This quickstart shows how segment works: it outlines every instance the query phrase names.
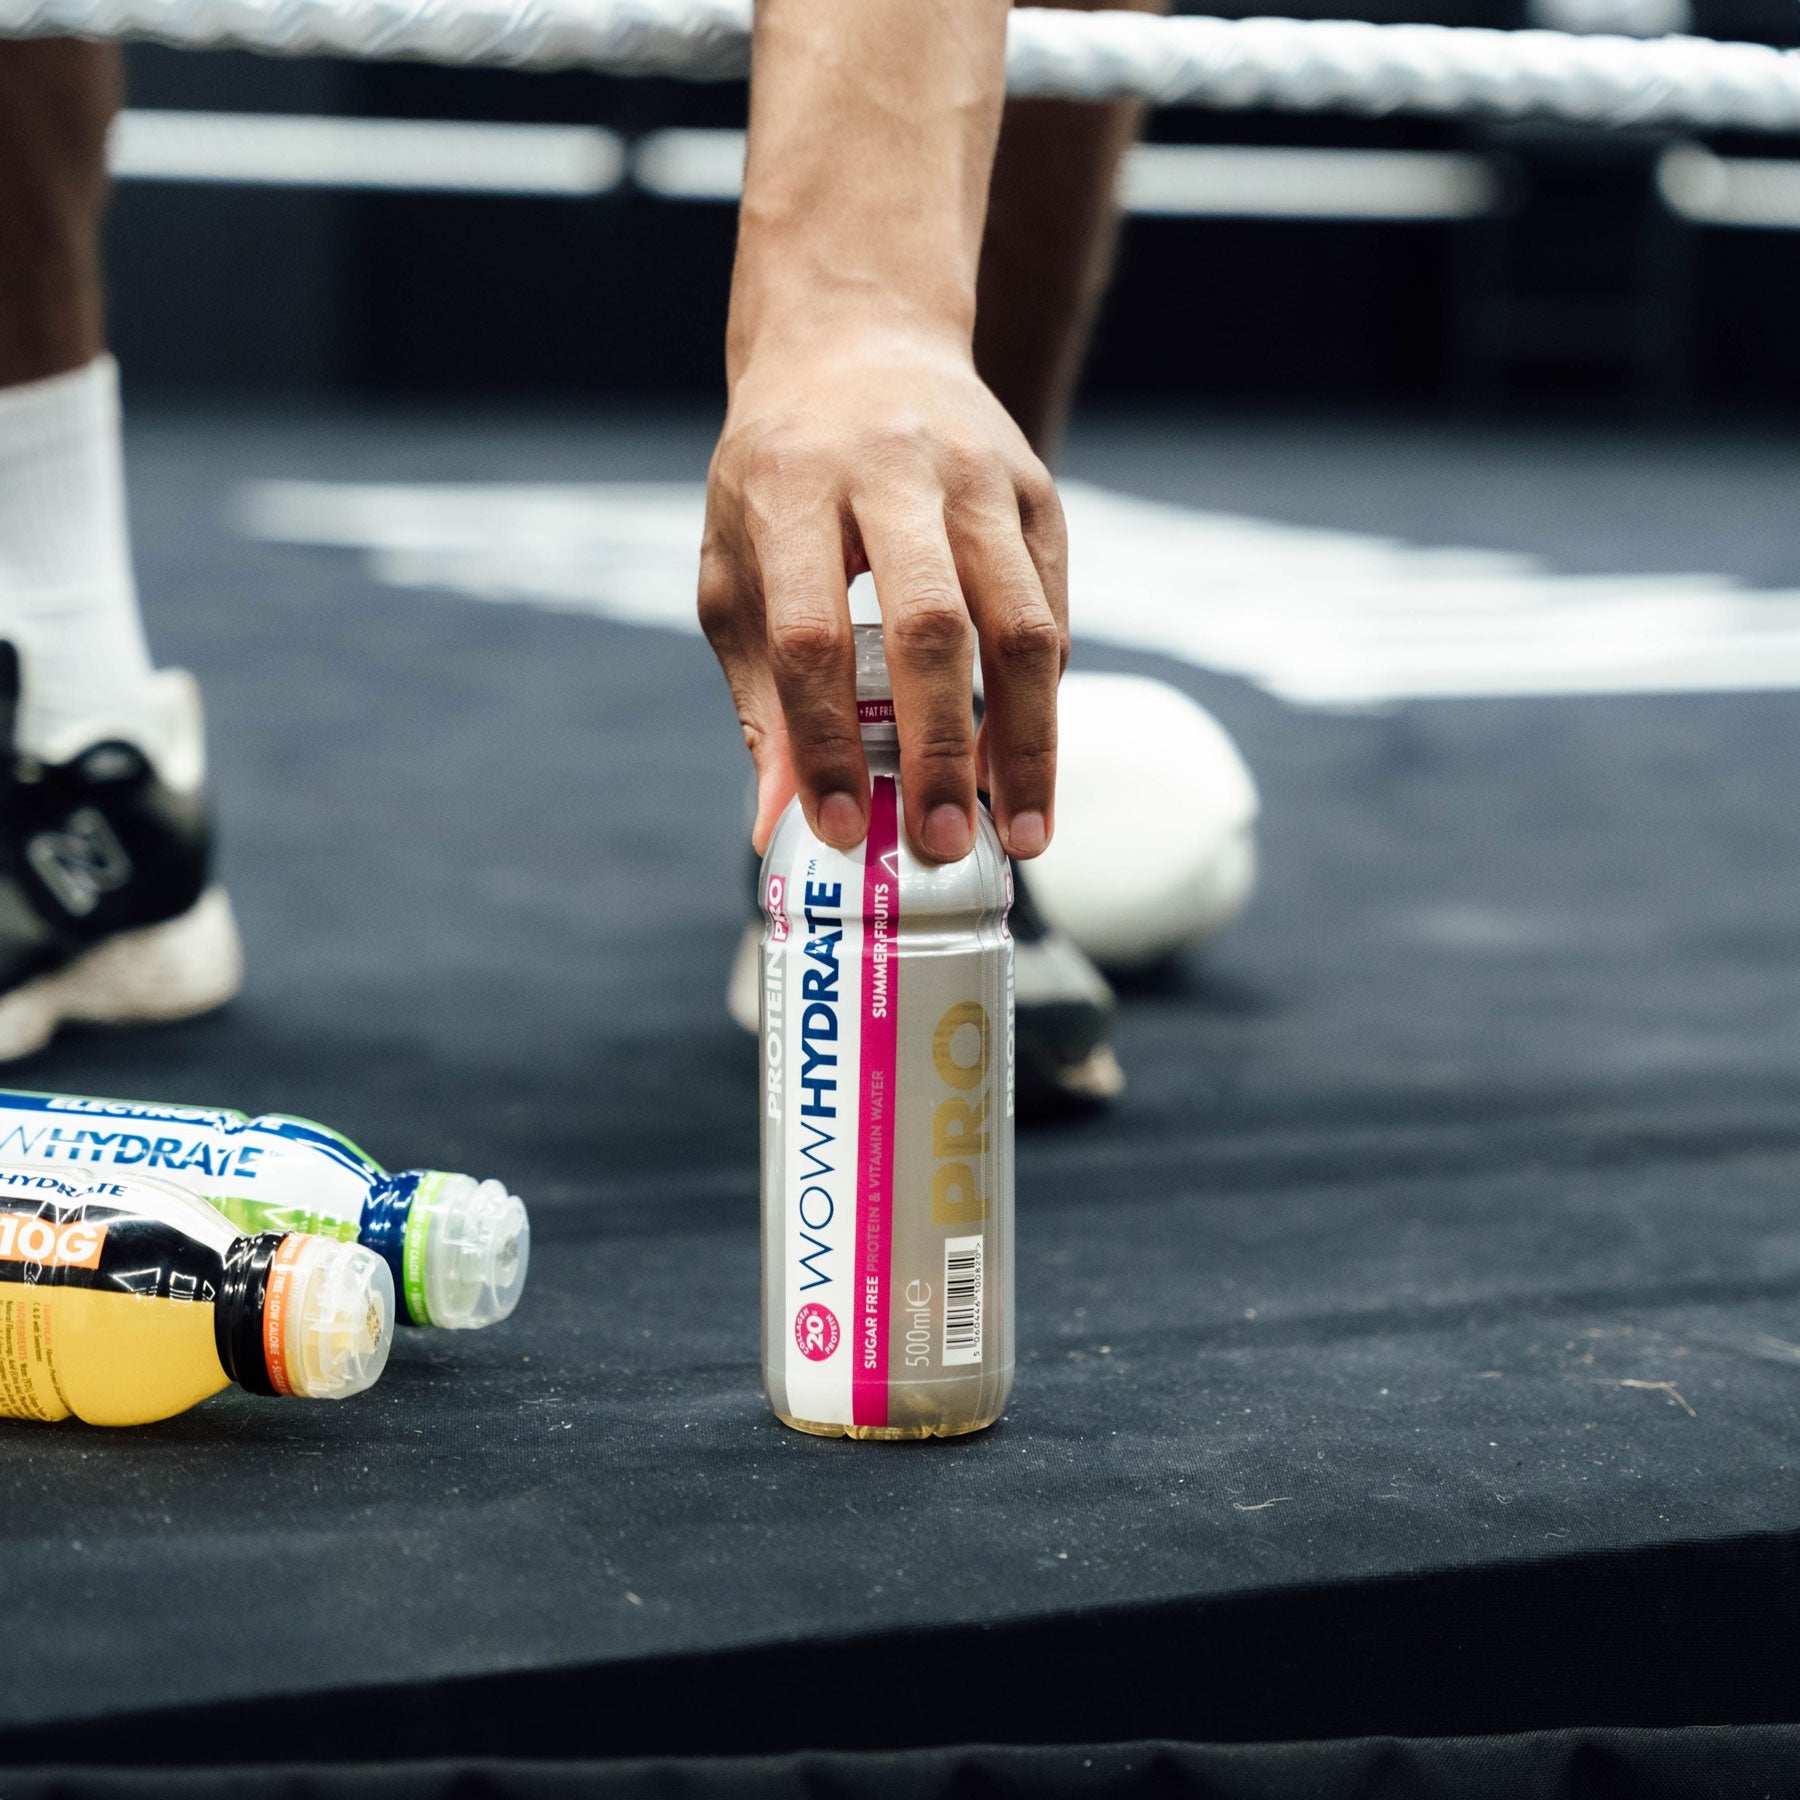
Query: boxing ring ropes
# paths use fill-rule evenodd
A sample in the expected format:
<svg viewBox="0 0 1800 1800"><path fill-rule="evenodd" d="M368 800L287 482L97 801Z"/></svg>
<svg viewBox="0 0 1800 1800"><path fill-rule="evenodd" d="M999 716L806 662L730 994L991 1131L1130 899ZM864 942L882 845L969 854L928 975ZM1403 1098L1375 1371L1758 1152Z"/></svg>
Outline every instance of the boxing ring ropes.
<svg viewBox="0 0 1800 1800"><path fill-rule="evenodd" d="M1018 9L1010 17L1007 60L1009 93L1093 100L1133 98L1161 106L1479 116L1609 127L1656 125L1780 132L1800 130L1800 52L1684 36L1645 39L1451 27ZM0 36L74 36L105 40L146 39L178 46L544 69L580 67L618 74L727 79L745 74L749 59L750 0L0 0Z"/></svg>

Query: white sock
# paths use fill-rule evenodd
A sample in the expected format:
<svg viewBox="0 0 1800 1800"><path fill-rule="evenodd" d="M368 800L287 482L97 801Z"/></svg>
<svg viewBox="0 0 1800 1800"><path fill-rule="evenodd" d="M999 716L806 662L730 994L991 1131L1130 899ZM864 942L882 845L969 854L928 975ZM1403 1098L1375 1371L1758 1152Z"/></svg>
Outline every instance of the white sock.
<svg viewBox="0 0 1800 1800"><path fill-rule="evenodd" d="M103 737L125 737L154 752L160 717L152 666L138 608L127 526L117 365L106 354L74 373L0 390L0 636L14 641L23 666L18 746L28 753L59 761Z"/></svg>

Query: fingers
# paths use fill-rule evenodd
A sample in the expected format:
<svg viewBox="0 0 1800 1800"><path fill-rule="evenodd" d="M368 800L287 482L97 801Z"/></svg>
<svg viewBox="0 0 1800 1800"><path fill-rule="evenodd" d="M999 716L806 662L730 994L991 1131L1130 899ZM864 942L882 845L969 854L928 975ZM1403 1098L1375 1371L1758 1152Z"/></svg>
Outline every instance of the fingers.
<svg viewBox="0 0 1800 1800"><path fill-rule="evenodd" d="M766 850L773 829L795 792L786 727L768 659L762 597L754 574L710 538L702 553L699 587L699 620L726 677L756 773L757 805L751 839L759 856Z"/></svg>
<svg viewBox="0 0 1800 1800"><path fill-rule="evenodd" d="M700 618L727 676L758 775L757 848L764 849L781 811L797 791L815 835L847 851L866 835L870 787L855 707L854 642L846 596L847 568L867 565L879 598L899 736L908 837L928 861L956 861L974 848L978 755L1002 843L1015 857L1030 858L1047 846L1054 828L1057 686L1067 658L1067 551L1061 508L1047 473L1025 448L912 432L897 450L891 434L863 455L826 454L794 432L722 439L709 480L709 521L700 582ZM978 745L971 715L971 676L979 645L988 707Z"/></svg>
<svg viewBox="0 0 1800 1800"><path fill-rule="evenodd" d="M747 523L763 600L767 665L785 726L786 754L795 787L816 837L840 849L852 849L866 835L869 783L856 713L854 643L848 608L843 530L840 515L825 484L796 478L782 490L750 494Z"/></svg>
<svg viewBox="0 0 1800 1800"><path fill-rule="evenodd" d="M975 773L972 680L975 635L946 533L941 499L930 487L902 494L890 486L857 507L857 521L881 609L886 662L892 685L901 759L901 785L909 837L920 856L937 863L958 860L974 846Z"/></svg>
<svg viewBox="0 0 1800 1800"><path fill-rule="evenodd" d="M1036 569L1043 597L1062 638L1061 663L1066 670L1069 652L1068 549L1066 526L1060 498L1047 469L1035 462L1014 478L1020 526L1026 548Z"/></svg>
<svg viewBox="0 0 1800 1800"><path fill-rule="evenodd" d="M981 736L981 761L997 829L1008 853L1025 860L1046 848L1054 829L1057 688L1067 660L1066 593L1060 537L1060 512L1051 489L1052 517L1038 519L1041 558L1033 555L1025 532L1023 500L1009 482L967 503L951 522L951 537L965 594L978 633L984 678L985 712ZM1055 601L1046 593L1045 570L1055 579Z"/></svg>

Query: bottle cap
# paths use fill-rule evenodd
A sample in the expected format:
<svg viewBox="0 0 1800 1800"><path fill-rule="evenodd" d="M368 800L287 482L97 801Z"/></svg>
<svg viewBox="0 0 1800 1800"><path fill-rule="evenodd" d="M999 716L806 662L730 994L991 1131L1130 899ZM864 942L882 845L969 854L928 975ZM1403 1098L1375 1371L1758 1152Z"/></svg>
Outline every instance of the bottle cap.
<svg viewBox="0 0 1800 1800"><path fill-rule="evenodd" d="M375 1383L386 1366L394 1329L395 1295L391 1271L381 1256L358 1244L294 1232L283 1239L270 1266L263 1310L264 1351L270 1379L278 1393L313 1399L341 1399L364 1391Z"/></svg>
<svg viewBox="0 0 1800 1800"><path fill-rule="evenodd" d="M857 644L857 699L862 700L891 700L895 695L895 685L887 675L887 650L882 641L882 628L877 625L852 625L849 631Z"/></svg>
<svg viewBox="0 0 1800 1800"><path fill-rule="evenodd" d="M853 629L855 650L857 710L859 724L866 734L872 730L885 737L892 732L895 720L891 679L885 659L883 631L879 624L854 624Z"/></svg>
<svg viewBox="0 0 1800 1800"><path fill-rule="evenodd" d="M525 1206L498 1181L478 1181L466 1175L432 1171L420 1177L407 1221L404 1260L407 1305L417 1322L448 1329L476 1329L507 1319L516 1307L526 1282L530 1251L530 1224Z"/></svg>
<svg viewBox="0 0 1800 1800"><path fill-rule="evenodd" d="M859 701L892 700L891 680L885 658L883 627L879 624L859 624L853 625L856 671L856 690Z"/></svg>

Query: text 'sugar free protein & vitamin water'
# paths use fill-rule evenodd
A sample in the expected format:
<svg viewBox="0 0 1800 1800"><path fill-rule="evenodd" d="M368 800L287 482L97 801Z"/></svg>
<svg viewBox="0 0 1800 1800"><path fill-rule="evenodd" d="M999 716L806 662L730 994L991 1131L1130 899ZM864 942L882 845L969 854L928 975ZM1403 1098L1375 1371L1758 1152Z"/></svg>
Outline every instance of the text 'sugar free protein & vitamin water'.
<svg viewBox="0 0 1800 1800"><path fill-rule="evenodd" d="M348 1139L308 1121L273 1114L251 1119L232 1111L0 1090L0 1163L41 1168L69 1179L145 1175L171 1182L213 1206L243 1232L301 1232L360 1242L380 1255L392 1270L403 1323L460 1329L488 1326L511 1315L523 1290L529 1261L529 1221L523 1204L499 1183L440 1171L410 1171L389 1175Z"/></svg>
<svg viewBox="0 0 1800 1800"><path fill-rule="evenodd" d="M904 835L892 701L878 627L857 626L858 704L872 781L872 823L866 843L846 856L815 839L796 800L777 826L762 867L764 1378L773 1408L786 1423L813 1433L882 1440L954 1435L986 1427L1001 1414L1013 1377L1013 1019L1008 867L990 819L979 813L976 849L958 864L937 867L915 858Z"/></svg>
<svg viewBox="0 0 1800 1800"><path fill-rule="evenodd" d="M395 1288L386 1262L361 1245L296 1232L242 1236L217 1211L171 1184L139 1178L74 1183L33 1169L0 1168L0 1417L54 1422L72 1416L103 1427L145 1424L181 1413L235 1381L254 1394L336 1400L363 1391L378 1379L387 1361L393 1326Z"/></svg>

